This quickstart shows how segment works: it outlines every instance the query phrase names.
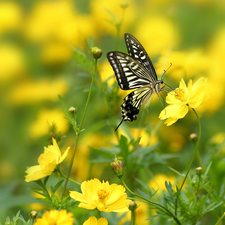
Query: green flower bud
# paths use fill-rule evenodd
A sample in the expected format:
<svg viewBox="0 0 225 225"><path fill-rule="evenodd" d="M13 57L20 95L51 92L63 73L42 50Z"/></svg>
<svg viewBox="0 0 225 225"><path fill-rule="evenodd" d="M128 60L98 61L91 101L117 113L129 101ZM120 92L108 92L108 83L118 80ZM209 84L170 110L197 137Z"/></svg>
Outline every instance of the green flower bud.
<svg viewBox="0 0 225 225"><path fill-rule="evenodd" d="M38 213L36 212L38 211L33 211L35 210L31 211L30 216L33 220L34 219L36 218Z"/></svg>
<svg viewBox="0 0 225 225"><path fill-rule="evenodd" d="M72 107L70 107L69 110L71 113L75 113L76 112L76 108Z"/></svg>
<svg viewBox="0 0 225 225"><path fill-rule="evenodd" d="M128 6L128 2L126 1L122 1L120 5L122 7L120 8L126 9Z"/></svg>
<svg viewBox="0 0 225 225"><path fill-rule="evenodd" d="M95 59L99 59L100 58L102 54L102 50L97 47L92 47L91 50L91 52L93 56Z"/></svg>
<svg viewBox="0 0 225 225"><path fill-rule="evenodd" d="M132 201L131 203L130 201L128 208L130 208L128 209L132 211L136 210L138 206L137 206L136 202Z"/></svg>
<svg viewBox="0 0 225 225"><path fill-rule="evenodd" d="M193 133L189 135L189 138L194 142L198 141L197 140L197 134L195 133Z"/></svg>
<svg viewBox="0 0 225 225"><path fill-rule="evenodd" d="M202 172L202 167L197 167L196 169L196 173L200 175Z"/></svg>
<svg viewBox="0 0 225 225"><path fill-rule="evenodd" d="M110 163L112 164L110 164L114 172L118 177L119 178L123 176L123 165L122 161L117 159L116 157L114 160L115 161Z"/></svg>

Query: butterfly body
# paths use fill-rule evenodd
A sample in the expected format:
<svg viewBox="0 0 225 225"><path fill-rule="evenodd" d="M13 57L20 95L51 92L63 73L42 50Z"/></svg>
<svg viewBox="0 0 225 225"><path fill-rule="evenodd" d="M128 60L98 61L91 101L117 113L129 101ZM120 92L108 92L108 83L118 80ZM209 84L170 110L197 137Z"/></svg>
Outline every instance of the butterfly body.
<svg viewBox="0 0 225 225"><path fill-rule="evenodd" d="M125 97L121 106L122 114L122 119L120 123L116 129L116 131L123 121L131 121L136 120L141 106L147 102L153 93L156 93L159 99L159 94L164 88L164 80L158 80L155 70L151 61L148 55L145 50L136 38L134 38L131 34L125 33L125 41L128 51L129 55L118 51L114 51L107 53L107 57L115 73L117 81L119 85L122 90L127 90L136 89Z"/></svg>

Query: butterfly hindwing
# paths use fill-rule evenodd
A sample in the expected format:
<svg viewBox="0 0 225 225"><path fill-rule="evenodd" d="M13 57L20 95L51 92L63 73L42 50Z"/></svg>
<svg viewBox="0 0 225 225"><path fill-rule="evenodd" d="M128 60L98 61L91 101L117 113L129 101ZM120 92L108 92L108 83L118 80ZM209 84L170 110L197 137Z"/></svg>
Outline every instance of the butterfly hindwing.
<svg viewBox="0 0 225 225"><path fill-rule="evenodd" d="M147 53L143 47L137 39L133 36L131 34L125 33L124 35L125 41L129 55L136 60L146 68L150 73L153 78L157 81L157 76L153 65Z"/></svg>
<svg viewBox="0 0 225 225"><path fill-rule="evenodd" d="M138 62L128 55L124 53L116 51L112 52L107 53L107 57L114 71L119 85L121 89L126 90L134 89L135 88L139 88L145 85L147 85L155 81L149 76L149 72Z"/></svg>

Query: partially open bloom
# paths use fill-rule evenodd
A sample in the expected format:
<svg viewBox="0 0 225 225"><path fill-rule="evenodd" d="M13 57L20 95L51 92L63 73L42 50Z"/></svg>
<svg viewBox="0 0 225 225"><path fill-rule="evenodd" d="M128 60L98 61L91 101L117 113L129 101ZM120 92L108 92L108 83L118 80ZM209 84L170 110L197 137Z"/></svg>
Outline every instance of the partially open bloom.
<svg viewBox="0 0 225 225"><path fill-rule="evenodd" d="M119 178L121 178L123 175L123 164L121 160L118 160L118 158L115 158L113 163L112 161L111 164L110 164L114 172L118 177Z"/></svg>
<svg viewBox="0 0 225 225"><path fill-rule="evenodd" d="M91 217L82 224L85 225L108 225L108 223L107 219L103 217L98 219L97 221L97 218L94 216Z"/></svg>
<svg viewBox="0 0 225 225"><path fill-rule="evenodd" d="M193 84L192 85L192 80L190 79L187 87L183 79L181 81L179 87L175 91L171 91L167 96L166 98L166 102L170 105L165 108L165 109L160 112L159 118L162 120L167 119L164 123L168 125L167 126L171 125L177 121L179 119L184 117L188 112L188 106L192 107L190 108L195 108L199 106L202 102L208 99L209 97L207 86L207 78L201 77Z"/></svg>
<svg viewBox="0 0 225 225"><path fill-rule="evenodd" d="M38 161L39 165L37 165L29 167L27 171L24 171L28 174L25 176L25 180L26 182L35 181L47 176L51 175L51 173L55 170L57 165L61 163L66 157L70 148L70 147L67 148L63 155L61 155L61 152L55 139L53 137L53 145L49 145L48 147L44 147L44 153L43 153L39 156Z"/></svg>
<svg viewBox="0 0 225 225"><path fill-rule="evenodd" d="M78 192L74 191L70 191L70 197L76 200L76 201L80 201L79 207L85 208L91 210L95 209L96 207L99 211L110 212L124 212L128 211L128 207L130 200L127 199L127 195L125 192L125 188L121 185L114 184L110 185L109 185L108 181L106 182L103 181L102 183L97 179L92 179L88 181L84 181L81 185L81 190L82 194Z"/></svg>
<svg viewBox="0 0 225 225"><path fill-rule="evenodd" d="M66 213L68 212L65 210L59 210L61 211L54 210L50 210L52 211L48 211L43 214L42 218L38 218L34 224L35 225L69 225L73 225L74 219L71 217L73 216L71 212Z"/></svg>

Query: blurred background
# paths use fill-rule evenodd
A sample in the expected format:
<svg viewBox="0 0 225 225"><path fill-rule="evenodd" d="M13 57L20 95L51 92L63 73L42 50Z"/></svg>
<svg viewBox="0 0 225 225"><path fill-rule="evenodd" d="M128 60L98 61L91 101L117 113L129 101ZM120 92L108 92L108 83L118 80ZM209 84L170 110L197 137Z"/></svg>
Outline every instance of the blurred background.
<svg viewBox="0 0 225 225"><path fill-rule="evenodd" d="M81 135L76 157L80 159L74 164L73 177L80 182L86 179L96 178L118 182L107 164L113 159L113 154L106 156L95 149L114 148L118 141L114 130L122 118L120 107L122 100L129 92L119 90L113 71L106 57L106 52L117 50L127 53L123 33L131 33L140 41L150 56L159 78L172 62L172 67L167 71L164 77L165 82L174 88L178 87L182 77L187 83L189 79L197 80L201 75L208 78L210 99L197 109L201 119L203 132L200 147L203 163L213 159L211 182L217 192L224 181L224 172L225 166L223 145L225 120L224 94L225 86L225 0L131 0L123 1L85 0L81 1L75 0L0 1L0 127L0 221L4 222L7 215L12 216L21 208L26 212L34 208L29 205L34 201L30 196L29 184L24 181L26 167L36 165L38 157L43 151L43 147L49 144L48 139L54 134L65 136L59 143L62 152L69 146L73 147L75 136L73 130L64 117L57 94L63 97L68 107L72 106L77 109L79 124L85 105L93 71L94 60L90 52L91 47L98 46L104 52L98 63L98 72L83 128L86 130ZM122 124L118 132L130 140L141 137L140 145L149 147L159 143L158 148L148 167L155 182L149 177L149 185L156 188L163 188L166 177L173 179L174 173L168 170L168 165L181 172L186 171L194 148L188 139L190 133L198 132L197 121L192 112L172 126L167 127L157 118L163 108L155 95L150 102L150 114L143 106L136 122ZM122 22L119 34L116 27Z"/></svg>

